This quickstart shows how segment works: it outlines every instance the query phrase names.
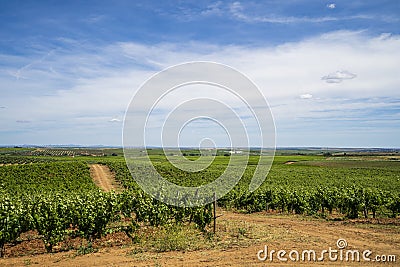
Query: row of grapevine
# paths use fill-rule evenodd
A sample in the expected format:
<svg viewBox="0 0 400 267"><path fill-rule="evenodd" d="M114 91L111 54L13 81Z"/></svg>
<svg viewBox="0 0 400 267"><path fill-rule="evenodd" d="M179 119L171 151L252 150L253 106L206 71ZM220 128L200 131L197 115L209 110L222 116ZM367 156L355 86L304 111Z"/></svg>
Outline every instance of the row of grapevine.
<svg viewBox="0 0 400 267"><path fill-rule="evenodd" d="M38 149L29 153L30 155L37 156L58 156L56 157L65 156L74 156L75 154L75 152L71 150L67 150L51 149Z"/></svg>
<svg viewBox="0 0 400 267"><path fill-rule="evenodd" d="M33 163L48 162L55 161L51 158L42 158L38 157L16 156L8 156L0 155L0 164L6 165L9 164L24 164Z"/></svg>
<svg viewBox="0 0 400 267"><path fill-rule="evenodd" d="M111 222L130 221L130 227L124 228L129 236L133 231L142 225L160 226L173 223L194 222L202 231L211 222L212 214L210 206L199 208L180 208L168 206L145 195L130 191L125 191L119 194L112 192L93 191L82 194L77 193L65 194L20 195L19 197L13 197L3 191L0 196L0 257L4 252L4 244L15 242L21 234L30 230L36 230L43 241L47 251L51 252L54 245L63 240L68 236L80 236L90 241L101 236L105 233L107 225Z"/></svg>
<svg viewBox="0 0 400 267"><path fill-rule="evenodd" d="M189 222L194 222L203 231L207 225L211 223L212 217L212 211L211 204L200 207L178 207L165 204L149 196L140 188L132 177L132 176L124 161L119 161L113 160L104 162L115 175L116 179L122 184L125 189L133 193L139 201L143 201L142 205L139 205L137 212L140 218L146 218L153 225L159 225L159 222L165 222L173 220L177 222L183 221L189 217ZM143 177L147 177L151 171L145 165L141 165L140 168Z"/></svg>
<svg viewBox="0 0 400 267"><path fill-rule="evenodd" d="M389 192L377 189L358 187L359 186L343 187L328 187L320 186L316 188L304 187L280 186L278 187L263 188L252 193L247 192L240 194L237 192L232 192L219 201L220 205L237 209L242 209L248 212L253 212L273 210L284 212L300 214L315 214L319 213L324 214L328 210L330 214L334 210L345 215L349 218L358 218L361 212L366 219L371 213L374 218L378 215L383 216L396 217L400 212L400 193Z"/></svg>

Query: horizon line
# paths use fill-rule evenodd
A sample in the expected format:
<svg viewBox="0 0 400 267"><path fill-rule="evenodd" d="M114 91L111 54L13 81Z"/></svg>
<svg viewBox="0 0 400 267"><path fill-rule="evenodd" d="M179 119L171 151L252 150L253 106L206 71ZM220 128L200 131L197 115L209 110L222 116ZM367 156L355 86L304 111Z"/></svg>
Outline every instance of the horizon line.
<svg viewBox="0 0 400 267"><path fill-rule="evenodd" d="M1 144L0 148L62 148L123 148L125 146L117 145L104 145L98 144L94 145L82 144ZM378 147L376 146L372 147L364 146L366 147L358 146L353 147L349 146L276 146L275 148L276 150L283 149L316 149L320 150L335 149L385 149L400 150L400 147ZM141 149L145 148L158 149L198 149L198 147L192 146L173 147L153 146L145 146L147 147L139 146L131 146L126 148L132 148ZM252 146L248 147L233 147L231 148L238 149L272 149L267 147ZM216 149L230 149L231 147L227 146L214 147ZM203 149L209 149L213 147L207 147Z"/></svg>

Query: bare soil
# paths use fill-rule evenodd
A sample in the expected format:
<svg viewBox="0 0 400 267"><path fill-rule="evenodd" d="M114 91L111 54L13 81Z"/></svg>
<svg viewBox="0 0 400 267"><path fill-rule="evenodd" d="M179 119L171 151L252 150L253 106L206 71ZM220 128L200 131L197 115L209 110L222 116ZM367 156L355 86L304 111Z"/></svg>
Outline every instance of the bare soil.
<svg viewBox="0 0 400 267"><path fill-rule="evenodd" d="M118 191L122 188L120 186L117 182L114 177L114 176L107 166L99 164L94 164L90 165L90 173L93 180L98 187L107 192L112 191L110 190Z"/></svg>
<svg viewBox="0 0 400 267"><path fill-rule="evenodd" d="M142 251L119 232L102 240L102 245L97 252L79 256L75 250L50 254L30 255L0 259L0 266L25 266L29 265L42 266L197 266L327 266L400 266L400 228L398 219L389 219L353 221L328 221L310 217L261 213L253 214L246 214L236 213L220 210L223 216L218 219L215 239L208 248L192 251L172 251L160 253L153 251ZM319 253L324 249L337 249L336 241L340 238L345 239L348 245L346 249L356 249L361 252L368 249L372 251L371 259L377 255L397 255L396 262L388 262L384 263L359 261L361 262L329 261L327 255L324 261L314 262L305 261L295 262L289 261L285 263L278 261L275 256L272 265L268 258L264 263L257 259L257 252L267 245L269 250L284 250L288 252L292 250L302 251L308 249L312 249ZM37 245L35 242L30 245Z"/></svg>

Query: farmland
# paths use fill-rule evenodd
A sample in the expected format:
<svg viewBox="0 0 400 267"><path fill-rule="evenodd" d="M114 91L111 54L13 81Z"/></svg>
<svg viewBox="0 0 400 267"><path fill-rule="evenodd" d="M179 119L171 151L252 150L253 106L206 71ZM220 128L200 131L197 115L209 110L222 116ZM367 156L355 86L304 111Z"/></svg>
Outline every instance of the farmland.
<svg viewBox="0 0 400 267"><path fill-rule="evenodd" d="M3 149L0 153L0 199L0 245L2 254L12 258L19 253L9 253L24 242L32 242L26 239L27 233L40 243L44 250L40 252L30 251L34 253L72 251L93 251L93 245L108 235L122 235L125 245L139 244L144 252L151 251L155 245L143 245L144 239L151 239L148 234L149 229L161 237L173 229L188 236L196 236L208 246L218 246L217 236L223 233L212 234L212 205L193 208L180 208L164 204L150 197L140 189L130 174L120 149L91 151L91 156L74 148L74 157L67 151L45 152L49 155L35 156L34 150L18 149ZM252 193L248 192L248 186L258 161L258 156L255 152L250 158L245 172L242 178L232 191L218 201L219 213L240 214L259 217L260 213L273 216L285 216L330 222L337 221L342 222L358 220L389 222L397 222L400 211L400 162L396 155L368 155L326 156L313 153L302 155L280 155L276 156L270 172L261 187ZM187 173L177 169L167 161L160 151L152 150L150 156L153 164L159 173L172 182L187 186L195 186L211 182L225 170L229 159L240 161L241 155L226 156L224 152L219 153L209 168L201 172ZM109 169L122 190L105 192L96 186L92 179L89 165L99 164ZM150 172L143 158L139 157L137 161L137 168L141 168L143 175ZM190 249L191 246L166 246L158 251L181 250ZM187 152L187 157L194 160L198 157L195 151ZM398 224L394 223L392 230L398 235ZM218 225L219 232L230 231L228 227L222 228ZM77 246L68 245L71 240L79 241Z"/></svg>

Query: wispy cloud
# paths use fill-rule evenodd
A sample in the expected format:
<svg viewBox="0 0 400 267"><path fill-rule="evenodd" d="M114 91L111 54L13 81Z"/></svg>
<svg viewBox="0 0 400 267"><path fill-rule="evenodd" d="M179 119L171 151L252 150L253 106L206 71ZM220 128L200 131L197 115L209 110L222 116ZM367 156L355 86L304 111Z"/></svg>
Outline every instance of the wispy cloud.
<svg viewBox="0 0 400 267"><path fill-rule="evenodd" d="M342 120L350 120L359 122L352 127L359 127L363 128L370 125L376 121L386 122L387 126L396 121L398 121L398 117L400 114L400 106L399 102L393 102L393 99L385 97L375 97L373 98L357 98L349 99L343 98L329 99L330 105L327 107L328 100L324 100L320 101L317 108L311 112L312 116L306 117L309 120L313 120L317 121L324 120L334 120L339 122Z"/></svg>
<svg viewBox="0 0 400 267"><path fill-rule="evenodd" d="M348 71L344 70L341 70L334 72L320 78L328 83L340 83L344 80L354 79L357 75Z"/></svg>
<svg viewBox="0 0 400 267"><path fill-rule="evenodd" d="M221 1L217 1L217 2L210 4L205 9L200 12L201 15L219 15L223 14L224 11L223 4Z"/></svg>
<svg viewBox="0 0 400 267"><path fill-rule="evenodd" d="M109 122L121 122L121 119L117 118L113 118L108 121Z"/></svg>
<svg viewBox="0 0 400 267"><path fill-rule="evenodd" d="M173 17L179 21L194 21L213 16L232 19L240 22L251 23L289 24L295 24L302 23L306 24L335 22L340 21L365 20L377 20L390 23L397 22L400 20L397 16L377 14L375 13L353 13L353 15L346 15L334 14L326 16L322 16L318 14L303 16L290 15L294 13L289 10L277 10L272 11L268 3L266 4L242 1L227 2L221 1L216 1L204 7L200 5L191 5L179 4L174 8L178 11L169 13L161 9L157 11L160 15ZM328 3L326 7L332 10L337 8L336 3Z"/></svg>
<svg viewBox="0 0 400 267"><path fill-rule="evenodd" d="M54 49L52 49L43 56L42 57L27 64L21 67L15 71L9 71L10 75L11 75L17 79L17 80L22 79L27 79L27 77L23 76L25 71L27 71L35 65L38 65L44 61L49 56L56 50Z"/></svg>
<svg viewBox="0 0 400 267"><path fill-rule="evenodd" d="M98 14L96 15L91 15L88 17L82 20L90 24L94 24L102 21L106 19L108 17L105 15Z"/></svg>
<svg viewBox="0 0 400 267"><path fill-rule="evenodd" d="M343 20L366 19L372 19L376 17L369 15L357 14L357 15L338 17L329 16L319 17L309 17L305 16L301 17L276 15L272 14L262 16L253 14L246 13L245 9L241 2L237 2L230 3L229 10L231 15L235 18L242 21L252 23L258 22L265 23L289 24L298 23L314 23L329 22ZM327 6L330 8L334 8L336 7L335 3Z"/></svg>

